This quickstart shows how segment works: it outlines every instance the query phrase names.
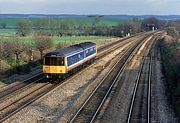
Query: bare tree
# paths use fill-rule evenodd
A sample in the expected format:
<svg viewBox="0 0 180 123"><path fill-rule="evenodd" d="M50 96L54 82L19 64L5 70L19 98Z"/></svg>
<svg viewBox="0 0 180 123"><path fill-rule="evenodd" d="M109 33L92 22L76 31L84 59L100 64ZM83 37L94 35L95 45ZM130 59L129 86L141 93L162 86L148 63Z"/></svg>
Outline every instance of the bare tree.
<svg viewBox="0 0 180 123"><path fill-rule="evenodd" d="M56 47L56 49L58 49L66 47L70 45L70 43L64 42L59 42Z"/></svg>
<svg viewBox="0 0 180 123"><path fill-rule="evenodd" d="M180 31L180 20L169 20L167 24L168 27L175 27L175 28L179 33Z"/></svg>
<svg viewBox="0 0 180 123"><path fill-rule="evenodd" d="M45 49L46 50L52 48L53 44L51 37L49 36L39 34L35 34L37 35L34 35L33 40L34 38L34 42L36 49L40 50L39 51L41 56L41 61L43 58Z"/></svg>
<svg viewBox="0 0 180 123"><path fill-rule="evenodd" d="M35 51L34 47L34 43L32 42L30 43L29 44L28 42L26 51L27 57L28 55L27 62L31 63L30 62L34 61L34 51Z"/></svg>
<svg viewBox="0 0 180 123"><path fill-rule="evenodd" d="M111 32L112 28L111 26L107 26L103 24L100 26L99 25L97 29L96 30L96 34L94 35L99 35L106 36L110 35L110 30Z"/></svg>
<svg viewBox="0 0 180 123"><path fill-rule="evenodd" d="M3 23L0 24L2 28L6 28L7 24L3 22Z"/></svg>
<svg viewBox="0 0 180 123"><path fill-rule="evenodd" d="M17 34L19 34L21 36L25 36L30 32L31 28L31 22L28 20L26 19L22 19L18 21L17 24Z"/></svg>
<svg viewBox="0 0 180 123"><path fill-rule="evenodd" d="M99 16L95 16L92 23L92 33L95 34L97 27L97 25L100 21L100 17Z"/></svg>
<svg viewBox="0 0 180 123"><path fill-rule="evenodd" d="M73 21L69 21L68 26L68 33L69 31L68 35L71 36L75 35L76 31L76 23Z"/></svg>
<svg viewBox="0 0 180 123"><path fill-rule="evenodd" d="M3 59L4 55L4 43L5 42L1 41L3 39L0 39L0 61Z"/></svg>
<svg viewBox="0 0 180 123"><path fill-rule="evenodd" d="M153 28L156 29L157 28L158 29L164 27L166 24L166 22L161 20L158 20L158 19L154 17L149 17L151 18L146 18L142 21L141 28L148 31L148 30L152 30Z"/></svg>
<svg viewBox="0 0 180 123"><path fill-rule="evenodd" d="M0 39L0 73L3 74L4 72L4 68L2 64L2 61L6 59L5 45L5 41L4 43L3 39Z"/></svg>
<svg viewBox="0 0 180 123"><path fill-rule="evenodd" d="M39 29L44 29L46 27L47 23L45 19L44 18L40 18L42 19L39 19L33 23L33 25L36 29L41 30Z"/></svg>
<svg viewBox="0 0 180 123"><path fill-rule="evenodd" d="M92 34L92 29L91 25L88 25L88 24L84 22L80 22L78 26L77 25L76 29L73 30L78 30L75 32L79 32L75 34L79 36L83 35L87 36L91 34Z"/></svg>
<svg viewBox="0 0 180 123"><path fill-rule="evenodd" d="M118 36L123 36L129 33L130 34L134 34L138 32L140 32L140 27L138 22L132 21L130 21L123 24L121 23L115 28L117 29L114 29L113 33Z"/></svg>
<svg viewBox="0 0 180 123"><path fill-rule="evenodd" d="M20 42L18 38L12 38L11 41L12 39L11 43L10 41L8 46L11 51L15 56L16 66L18 68L20 64L19 64L21 60L20 58L20 54L26 50L27 48L26 49L27 45L23 42Z"/></svg>
<svg viewBox="0 0 180 123"><path fill-rule="evenodd" d="M177 39L179 35L178 31L174 28L176 27L169 27L171 28L167 28L167 34L171 36L172 36L172 37Z"/></svg>
<svg viewBox="0 0 180 123"><path fill-rule="evenodd" d="M3 57L1 58L5 59L9 59L8 58L12 57L13 54L11 48L10 50L9 46L11 42L7 41L3 41L2 43L3 47L2 45L3 49L2 48L3 52L2 53Z"/></svg>
<svg viewBox="0 0 180 123"><path fill-rule="evenodd" d="M133 22L128 22L124 24L124 31L127 35L127 33L133 34L138 32L139 30L139 25L137 23Z"/></svg>
<svg viewBox="0 0 180 123"><path fill-rule="evenodd" d="M167 28L167 34L173 37L173 42L174 50L176 48L176 44L178 40L179 34L179 33L176 29L175 27L169 27L171 28Z"/></svg>

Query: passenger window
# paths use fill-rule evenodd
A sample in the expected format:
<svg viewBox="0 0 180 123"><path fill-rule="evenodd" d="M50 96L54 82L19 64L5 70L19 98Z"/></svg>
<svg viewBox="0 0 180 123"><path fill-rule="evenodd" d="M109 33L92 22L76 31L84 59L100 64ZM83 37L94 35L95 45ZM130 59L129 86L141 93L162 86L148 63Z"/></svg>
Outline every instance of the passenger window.
<svg viewBox="0 0 180 123"><path fill-rule="evenodd" d="M81 56L82 55L78 54L78 58L81 58Z"/></svg>

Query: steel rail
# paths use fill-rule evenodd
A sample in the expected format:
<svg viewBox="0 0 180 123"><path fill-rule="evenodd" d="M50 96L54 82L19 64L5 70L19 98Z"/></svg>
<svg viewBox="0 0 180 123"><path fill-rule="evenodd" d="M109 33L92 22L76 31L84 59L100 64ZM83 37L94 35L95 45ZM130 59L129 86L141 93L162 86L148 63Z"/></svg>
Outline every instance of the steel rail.
<svg viewBox="0 0 180 123"><path fill-rule="evenodd" d="M134 48L133 51L130 47L129 49L123 56L121 56L114 66L113 64L113 66L107 73L103 78L96 88L93 91L90 95L78 110L74 116L73 116L69 122L72 123L73 123L81 111L86 105L91 98L99 88L102 84L104 81L108 76L111 72L116 66L117 65L119 61L125 60L126 59L120 59L122 58L126 55L127 55L126 53L127 53L131 50L130 49L132 50L131 52L128 56L125 62L124 61L123 65L119 71L117 75L110 86L106 93L97 109L93 115L91 120L90 123L92 123L97 115L104 102L106 99L112 88L117 81L117 80L122 72L126 64L130 59L130 55L131 56L134 54L132 53L134 50L135 49L137 48L138 50L139 48L143 43L143 42L138 45L138 44L136 41L137 46L135 47ZM144 38L143 40L145 40Z"/></svg>
<svg viewBox="0 0 180 123"><path fill-rule="evenodd" d="M145 60L145 58L143 57L140 68L139 69L138 74L136 78L136 82L133 90L133 94L131 100L130 107L128 113L128 115L126 123L130 123L131 122L132 114L135 102L136 95L138 90L138 87L140 80L142 74L141 74L142 72ZM150 59L148 67L148 81L147 85L148 83L147 98L147 122L150 123L151 106L151 84L152 68L152 58L151 53L149 50L148 52L150 55ZM158 34L156 38L155 36L154 40L153 38L154 42L152 45L155 44L156 41L158 36L159 36ZM152 47L154 47L153 45L151 48L152 51Z"/></svg>
<svg viewBox="0 0 180 123"><path fill-rule="evenodd" d="M37 81L30 81L31 79L35 79L35 77L41 77L40 78L41 79L45 78L43 75L42 77L43 73L41 73L39 74L34 76L29 78L30 79L27 79L23 81L17 85L12 86L14 87L9 87L9 90L8 88L5 90L0 92L1 93L0 98L0 100L2 100L10 95L14 94L12 93L17 93L17 91L22 90L24 88L28 88L25 86L31 86L31 84L32 82L36 82ZM128 42L123 42L125 41L125 39L121 39L124 41L122 42L121 42L118 41L102 48L104 50L99 49L101 50L98 50L98 57L100 57L95 60L97 60L101 58L101 56L103 56L105 52L106 54L112 52L114 50L118 49L118 48L123 46L124 45L128 44L128 43L132 42L132 39L127 41ZM126 41L128 39L130 38L126 38ZM110 50L109 48L112 46L112 47ZM109 49L105 49L105 47L107 48ZM139 37L138 35L137 37ZM119 44L117 43L119 42ZM38 78L36 78L38 79L40 79Z"/></svg>
<svg viewBox="0 0 180 123"><path fill-rule="evenodd" d="M140 79L143 67L145 59L143 56L143 60L142 60L140 68L138 74L136 78L136 82L135 86L133 90L133 94L131 102L130 109L128 114L128 118L127 123L130 123L132 112L135 100L137 90Z"/></svg>
<svg viewBox="0 0 180 123"><path fill-rule="evenodd" d="M60 85L61 84L57 84L57 85L53 87L48 91L45 93L40 94L39 96L33 99L19 108L14 111L8 115L1 119L0 118L0 122L4 121L10 117L18 112L29 105L30 104L34 102L36 100L40 98L45 96L46 94L50 93L50 91L54 90L54 89ZM102 53L104 54L104 58L107 54L107 53ZM10 104L9 106L13 105L14 104ZM103 55L99 56L102 57L103 57ZM21 101L19 100L15 102ZM26 96L23 97L26 98ZM90 67L89 65L88 67ZM72 77L74 77L73 75ZM117 49L117 46L116 47Z"/></svg>
<svg viewBox="0 0 180 123"><path fill-rule="evenodd" d="M148 110L148 116L147 114L148 118L147 116L148 123L150 123L151 119L150 121L151 117L150 114L151 116L151 84L152 70L152 56L150 55L149 69L148 83L148 107L147 112Z"/></svg>
<svg viewBox="0 0 180 123"><path fill-rule="evenodd" d="M25 86L29 86L29 83L30 85L33 81L33 78L34 80L37 76L37 79L42 78L41 75L42 77L43 73L38 73L37 75L31 76L31 77L24 80L19 83L16 84L12 86L13 85L6 85L9 87L4 86L6 87L3 86L3 88L6 88L1 91L0 92L0 99L9 94L13 93L19 89L23 88ZM98 54L103 54L103 52L105 52L107 50L110 52L117 49L118 48L128 43L131 42L132 39L136 37L137 37L137 38L141 36L133 36L131 37L125 38L109 44L105 46L98 48ZM125 42L127 40L129 41ZM109 48L110 50L108 50ZM44 76L43 77L44 79ZM130 39L130 41L129 40Z"/></svg>
<svg viewBox="0 0 180 123"><path fill-rule="evenodd" d="M107 45L103 46L99 48L98 49L99 53L102 49L103 52L103 50L111 47L123 42L127 40L138 36L136 35L132 35L134 36L127 37L114 42ZM43 75L43 73L37 73L37 74L28 78L24 80L20 81L21 82L14 85L12 86L19 86L20 84L28 82L30 80L35 78L36 77ZM1 90L2 87L3 91L0 90L0 94L1 93L5 92L7 90L12 89L12 87L8 85L6 86L4 86L0 87ZM4 87L5 89L6 90L3 89ZM0 96L1 98L1 94Z"/></svg>

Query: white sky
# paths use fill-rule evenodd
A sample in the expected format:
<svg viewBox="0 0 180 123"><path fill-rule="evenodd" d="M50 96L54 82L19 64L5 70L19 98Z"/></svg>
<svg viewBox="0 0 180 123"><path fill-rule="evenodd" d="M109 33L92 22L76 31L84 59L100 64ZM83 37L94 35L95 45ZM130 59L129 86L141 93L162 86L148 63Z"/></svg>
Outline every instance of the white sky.
<svg viewBox="0 0 180 123"><path fill-rule="evenodd" d="M154 14L159 15L166 14L180 15L180 0L0 0L0 12L1 14L6 13L27 13L32 14L30 13L39 14L69 14L133 14L137 15L146 14Z"/></svg>

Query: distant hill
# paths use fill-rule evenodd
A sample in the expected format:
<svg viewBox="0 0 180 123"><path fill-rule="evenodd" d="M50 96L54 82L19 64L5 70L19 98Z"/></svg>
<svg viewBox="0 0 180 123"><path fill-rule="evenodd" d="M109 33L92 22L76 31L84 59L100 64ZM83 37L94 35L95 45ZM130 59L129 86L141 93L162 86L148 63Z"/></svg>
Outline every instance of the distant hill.
<svg viewBox="0 0 180 123"><path fill-rule="evenodd" d="M123 19L128 20L136 17L137 18L142 19L150 17L155 17L162 20L180 20L180 15L81 15L65 14L0 14L0 18L79 18L88 17L97 16L101 16L105 18L119 19Z"/></svg>

